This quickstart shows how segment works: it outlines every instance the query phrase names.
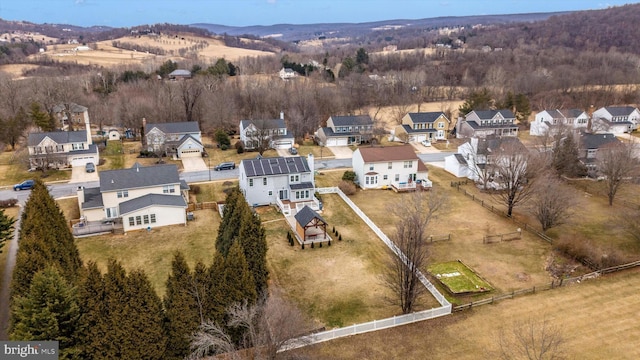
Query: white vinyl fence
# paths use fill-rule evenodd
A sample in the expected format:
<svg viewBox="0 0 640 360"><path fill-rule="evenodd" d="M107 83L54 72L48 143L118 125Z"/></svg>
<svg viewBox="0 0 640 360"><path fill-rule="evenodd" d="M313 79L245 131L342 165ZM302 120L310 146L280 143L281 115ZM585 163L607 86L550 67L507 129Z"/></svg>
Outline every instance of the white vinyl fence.
<svg viewBox="0 0 640 360"><path fill-rule="evenodd" d="M284 346L280 351L286 351L338 338L399 326L451 314L452 310L452 306L427 278L419 271L418 276L422 283L438 301L441 305L441 307L422 311L369 322L321 332L293 339ZM337 187L332 187L328 188L319 188L315 190L321 194L337 193L352 209L376 234L393 252L407 263L407 258L385 234Z"/></svg>

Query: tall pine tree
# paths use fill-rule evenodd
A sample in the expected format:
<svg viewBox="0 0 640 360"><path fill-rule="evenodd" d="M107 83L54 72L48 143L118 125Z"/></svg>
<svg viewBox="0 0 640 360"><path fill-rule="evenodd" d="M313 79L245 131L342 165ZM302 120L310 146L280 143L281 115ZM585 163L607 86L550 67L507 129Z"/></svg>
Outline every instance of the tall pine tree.
<svg viewBox="0 0 640 360"><path fill-rule="evenodd" d="M164 306L166 318L165 325L167 337L167 351L165 355L165 359L184 359L189 353L190 335L196 332L201 322L199 300L199 296L204 295L199 292L197 284L182 253L178 252L174 256L172 264L172 271L169 275L166 284L166 294L164 300Z"/></svg>
<svg viewBox="0 0 640 360"><path fill-rule="evenodd" d="M46 267L45 269L36 273L33 277L28 292L13 299L12 306L12 323L10 335L10 340L55 340L60 342L60 359L68 359L77 358L79 350L75 334L78 327L80 315L76 288L69 284L59 272L53 267Z"/></svg>
<svg viewBox="0 0 640 360"><path fill-rule="evenodd" d="M106 348L106 343L110 330L110 326L107 309L105 301L105 285L103 277L94 261L87 264L87 269L81 283L79 290L79 302L82 313L78 333L79 342L81 346L82 350L80 357L84 359L91 359L100 358L98 350Z"/></svg>
<svg viewBox="0 0 640 360"><path fill-rule="evenodd" d="M268 273L266 257L267 251L267 244L265 231L258 216L256 216L247 206L242 214L242 222L238 238L243 250L249 269L252 274L256 289L256 294L261 295L266 293L267 285Z"/></svg>
<svg viewBox="0 0 640 360"><path fill-rule="evenodd" d="M233 242L239 233L241 225L241 215L243 207L248 207L238 187L235 187L227 196L223 213L223 218L220 224L216 244L216 250L225 257L226 257Z"/></svg>
<svg viewBox="0 0 640 360"><path fill-rule="evenodd" d="M15 219L6 215L4 209L0 209L0 253L2 253L2 249L6 241L7 241L13 236Z"/></svg>

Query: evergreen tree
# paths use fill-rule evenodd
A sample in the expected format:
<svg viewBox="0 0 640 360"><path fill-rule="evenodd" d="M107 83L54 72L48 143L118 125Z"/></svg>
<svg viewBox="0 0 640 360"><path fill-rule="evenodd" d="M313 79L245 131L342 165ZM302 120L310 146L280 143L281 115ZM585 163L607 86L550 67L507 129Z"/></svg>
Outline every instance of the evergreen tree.
<svg viewBox="0 0 640 360"><path fill-rule="evenodd" d="M242 209L248 206L238 187L235 187L227 196L222 220L219 227L218 236L216 243L216 250L226 258L228 251L239 232L241 225L241 219Z"/></svg>
<svg viewBox="0 0 640 360"><path fill-rule="evenodd" d="M167 279L166 294L164 300L164 306L166 319L165 326L167 337L167 351L164 358L171 359L184 359L189 353L190 335L196 332L201 322L198 300L198 294L193 277L182 253L177 252L172 263L172 271Z"/></svg>
<svg viewBox="0 0 640 360"><path fill-rule="evenodd" d="M62 275L54 267L47 267L35 274L28 291L25 295L14 298L11 307L11 316L12 322L10 336L10 340L55 340L60 342L60 359L67 359L76 358L78 351L75 334L80 316L76 288L67 282Z"/></svg>
<svg viewBox="0 0 640 360"><path fill-rule="evenodd" d="M558 174L573 177L586 175L586 170L579 160L578 146L572 134L569 134L560 141L556 143L553 154L553 166L556 170Z"/></svg>
<svg viewBox="0 0 640 360"><path fill-rule="evenodd" d="M20 246L18 250L12 283L12 296L21 295L28 289L33 275L38 271L42 270L48 265L55 266L66 280L74 285L78 282L82 267L82 263L72 235L62 212L44 184L39 180L37 180L25 206L22 216L20 235Z"/></svg>
<svg viewBox="0 0 640 360"><path fill-rule="evenodd" d="M225 309L234 304L241 304L246 303L252 306L257 301L257 295L252 275L249 270L247 262L243 252L242 246L238 242L234 242L230 249L228 254L224 262L224 273L223 282L226 290ZM227 326L227 332L232 338L237 345L242 338L244 329L238 328L234 328ZM224 324L228 323L228 314L225 314L225 319Z"/></svg>
<svg viewBox="0 0 640 360"><path fill-rule="evenodd" d="M192 286L191 290L193 295L195 298L198 308L199 319L200 323L204 322L206 319L207 304L209 296L210 280L210 274L208 269L202 262L198 262L195 267L191 277Z"/></svg>
<svg viewBox="0 0 640 360"><path fill-rule="evenodd" d="M99 358L99 350L103 349L107 346L106 342L109 337L107 336L110 331L110 326L105 297L105 285L104 280L97 266L94 262L87 263L87 269L81 283L79 290L79 303L82 310L78 334L79 342L82 349L81 358L88 359Z"/></svg>
<svg viewBox="0 0 640 360"><path fill-rule="evenodd" d="M219 324L223 324L226 308L231 303L228 299L228 288L225 278L225 259L220 253L216 253L211 266L208 270L207 279L209 283L207 294L204 304L204 320L209 320ZM197 269L194 272L194 276L198 274Z"/></svg>
<svg viewBox="0 0 640 360"><path fill-rule="evenodd" d="M2 249L6 241L10 240L14 233L14 227L15 219L6 215L4 209L0 209L0 253L2 253Z"/></svg>
<svg viewBox="0 0 640 360"><path fill-rule="evenodd" d="M252 274L256 289L256 293L259 295L266 293L268 275L266 255L267 253L267 244L265 231L258 216L254 215L247 207L242 216L242 224L238 238L242 247L248 266L249 270Z"/></svg>
<svg viewBox="0 0 640 360"><path fill-rule="evenodd" d="M40 128L43 132L47 132L54 131L57 125L54 117L47 112L42 110L39 103L33 102L30 107L29 117L33 123Z"/></svg>
<svg viewBox="0 0 640 360"><path fill-rule="evenodd" d="M463 116L474 110L486 110L491 108L492 99L488 89L484 88L481 90L472 92L469 97L459 108L460 115Z"/></svg>

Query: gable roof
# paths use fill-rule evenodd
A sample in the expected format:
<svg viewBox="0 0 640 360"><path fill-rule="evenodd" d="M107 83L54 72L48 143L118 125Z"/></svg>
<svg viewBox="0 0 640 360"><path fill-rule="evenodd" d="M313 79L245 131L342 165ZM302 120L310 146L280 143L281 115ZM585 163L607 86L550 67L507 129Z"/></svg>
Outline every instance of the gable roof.
<svg viewBox="0 0 640 360"><path fill-rule="evenodd" d="M404 145L400 146L378 147L361 147L356 150L360 152L360 155L363 159L365 163L376 162L398 161L415 160L419 160L419 159L411 145Z"/></svg>
<svg viewBox="0 0 640 360"><path fill-rule="evenodd" d="M170 78L172 76L191 76L191 72L189 70L181 69L176 69L169 74Z"/></svg>
<svg viewBox="0 0 640 360"><path fill-rule="evenodd" d="M71 143L86 143L88 139L87 138L87 132L83 130L84 131L57 131L53 132L31 133L28 136L28 146L35 146L37 145L48 136L52 140L58 144Z"/></svg>
<svg viewBox="0 0 640 360"><path fill-rule="evenodd" d="M152 193L120 203L119 206L119 214L122 216L137 210L152 206L163 206L182 207L186 209L187 205L183 197L179 195L156 194Z"/></svg>
<svg viewBox="0 0 640 360"><path fill-rule="evenodd" d="M507 146L512 146L511 150L526 150L526 148L520 141L517 137L490 137L478 139L478 145L477 154L488 155L491 153L494 153L498 150Z"/></svg>
<svg viewBox="0 0 640 360"><path fill-rule="evenodd" d="M373 121L369 115L358 115L356 116L332 116L330 117L333 122L334 126L362 125L373 125Z"/></svg>
<svg viewBox="0 0 640 360"><path fill-rule="evenodd" d="M499 110L475 110L471 112L473 112L477 115L479 119L485 120L488 119L492 119L499 113L506 119L513 119L516 117L515 116L511 110L506 109L503 109Z"/></svg>
<svg viewBox="0 0 640 360"><path fill-rule="evenodd" d="M627 116L631 114L636 108L635 108L631 106L614 106L610 107L605 107L606 111L607 111L613 116Z"/></svg>
<svg viewBox="0 0 640 360"><path fill-rule="evenodd" d="M567 118L576 118L585 113L585 111L581 109L567 109L565 110L558 110L558 112L559 112Z"/></svg>
<svg viewBox="0 0 640 360"><path fill-rule="evenodd" d="M200 133L199 123L194 121L192 122L184 122L162 123L152 124L150 123L145 125L145 135L147 135L152 129L156 128L166 134L185 133Z"/></svg>
<svg viewBox="0 0 640 360"><path fill-rule="evenodd" d="M312 220L315 218L319 219L321 221L326 224L327 222L316 212L308 206L305 205L294 217L299 224L303 226L307 225Z"/></svg>
<svg viewBox="0 0 640 360"><path fill-rule="evenodd" d="M173 184L180 184L181 182L179 178L177 166L172 164L150 166L144 167L137 163L128 169L107 170L100 172L100 188L102 192L113 191L128 189L149 187Z"/></svg>
<svg viewBox="0 0 640 360"><path fill-rule="evenodd" d="M587 133L582 133L580 137L580 142L583 149L598 149L603 146L610 143L620 143L620 141L614 134L610 133L593 134Z"/></svg>
<svg viewBox="0 0 640 360"><path fill-rule="evenodd" d="M413 123L431 123L438 119L440 116L444 116L447 121L448 121L448 119L443 112L421 112L417 113L408 113L409 116Z"/></svg>
<svg viewBox="0 0 640 360"><path fill-rule="evenodd" d="M283 119L262 119L258 120L240 120L240 126L242 130L246 129L248 127L252 124L259 130L264 129L278 129L287 128Z"/></svg>
<svg viewBox="0 0 640 360"><path fill-rule="evenodd" d="M311 171L305 157L298 156L296 157L278 157L270 158L248 159L242 160L241 164L247 177L266 176L272 175L295 174Z"/></svg>
<svg viewBox="0 0 640 360"><path fill-rule="evenodd" d="M82 113L88 110L88 108L84 106L76 104L77 103L69 103L69 106L70 112L75 113ZM66 108L64 104L56 104L58 105L54 105L53 109L52 109L54 113L58 113L64 111Z"/></svg>

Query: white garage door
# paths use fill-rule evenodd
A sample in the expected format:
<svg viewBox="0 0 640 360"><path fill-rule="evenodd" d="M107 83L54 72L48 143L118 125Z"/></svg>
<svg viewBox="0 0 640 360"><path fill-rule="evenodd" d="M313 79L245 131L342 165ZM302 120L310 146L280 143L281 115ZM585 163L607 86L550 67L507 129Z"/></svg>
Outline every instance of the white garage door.
<svg viewBox="0 0 640 360"><path fill-rule="evenodd" d="M181 155L180 156L181 158L188 157L201 157L201 153L199 149L185 149L181 151Z"/></svg>
<svg viewBox="0 0 640 360"><path fill-rule="evenodd" d="M326 146L347 146L348 144L348 139L346 138L330 138L332 139L327 139L327 143Z"/></svg>
<svg viewBox="0 0 640 360"><path fill-rule="evenodd" d="M292 147L293 147L293 142L289 140L280 140L273 143L274 148L281 149L288 149Z"/></svg>
<svg viewBox="0 0 640 360"><path fill-rule="evenodd" d="M70 163L72 167L80 166L84 166L88 163L91 162L95 164L96 162L94 157L92 156L87 156L83 157L79 156L78 157L74 157L72 158Z"/></svg>

